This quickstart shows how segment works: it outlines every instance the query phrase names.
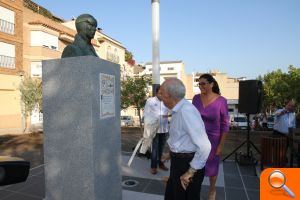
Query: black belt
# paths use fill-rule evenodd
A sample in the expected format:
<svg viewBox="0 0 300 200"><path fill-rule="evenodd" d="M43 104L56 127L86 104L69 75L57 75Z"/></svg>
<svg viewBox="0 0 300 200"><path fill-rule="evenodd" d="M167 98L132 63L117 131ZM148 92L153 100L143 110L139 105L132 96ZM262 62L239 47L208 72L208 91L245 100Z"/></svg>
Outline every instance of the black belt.
<svg viewBox="0 0 300 200"><path fill-rule="evenodd" d="M170 152L171 157L176 158L189 158L194 157L194 153L195 155L194 151L193 153L178 153Z"/></svg>

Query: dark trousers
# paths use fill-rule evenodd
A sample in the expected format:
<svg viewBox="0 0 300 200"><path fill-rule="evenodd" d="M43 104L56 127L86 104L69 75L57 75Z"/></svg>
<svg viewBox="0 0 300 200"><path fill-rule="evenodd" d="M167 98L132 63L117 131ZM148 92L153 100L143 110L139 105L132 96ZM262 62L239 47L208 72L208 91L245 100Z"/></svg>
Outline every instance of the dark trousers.
<svg viewBox="0 0 300 200"><path fill-rule="evenodd" d="M152 142L152 146L151 161L151 168L157 168L161 163L161 159L165 143L166 143L167 135L167 133L157 133Z"/></svg>
<svg viewBox="0 0 300 200"><path fill-rule="evenodd" d="M167 183L165 194L165 200L200 200L200 195L201 187L204 177L205 168L198 170L197 171L194 175L193 179L188 186L186 190L185 191L181 185L180 176L181 176L188 170L190 166L189 164L193 158L194 157L177 157L171 156L170 176Z"/></svg>

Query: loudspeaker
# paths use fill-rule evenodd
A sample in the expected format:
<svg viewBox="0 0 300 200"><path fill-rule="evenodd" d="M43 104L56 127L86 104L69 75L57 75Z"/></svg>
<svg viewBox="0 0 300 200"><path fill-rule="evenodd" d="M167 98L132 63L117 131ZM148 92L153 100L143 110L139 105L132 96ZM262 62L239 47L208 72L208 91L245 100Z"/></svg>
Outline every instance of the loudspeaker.
<svg viewBox="0 0 300 200"><path fill-rule="evenodd" d="M30 162L26 161L25 161L22 159L13 157L9 157L1 156L0 159L0 186L6 185L23 182L26 181L27 178L29 173L30 166Z"/></svg>
<svg viewBox="0 0 300 200"><path fill-rule="evenodd" d="M239 84L239 102L238 107L239 113L255 114L260 112L261 108L262 100L263 93L262 82L258 80L247 80L245 81L240 81Z"/></svg>

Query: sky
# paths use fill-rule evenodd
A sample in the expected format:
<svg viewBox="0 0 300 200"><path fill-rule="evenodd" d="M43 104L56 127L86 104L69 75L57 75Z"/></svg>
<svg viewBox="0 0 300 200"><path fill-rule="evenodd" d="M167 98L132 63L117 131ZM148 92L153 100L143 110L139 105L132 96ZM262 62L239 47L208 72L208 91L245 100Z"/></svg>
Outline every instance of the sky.
<svg viewBox="0 0 300 200"><path fill-rule="evenodd" d="M160 61L175 61L182 60L185 65L186 73L199 72L207 72L211 70L219 70L223 73L227 73L231 77L245 77L249 79L254 79L261 75L280 69L285 72L290 64L300 68L300 0L172 0L160 0ZM152 21L151 0L66 0L32 0L49 10L55 15L67 20L84 13L89 13L97 19L98 25L106 34L122 43L126 49L132 52L137 63L152 62Z"/></svg>

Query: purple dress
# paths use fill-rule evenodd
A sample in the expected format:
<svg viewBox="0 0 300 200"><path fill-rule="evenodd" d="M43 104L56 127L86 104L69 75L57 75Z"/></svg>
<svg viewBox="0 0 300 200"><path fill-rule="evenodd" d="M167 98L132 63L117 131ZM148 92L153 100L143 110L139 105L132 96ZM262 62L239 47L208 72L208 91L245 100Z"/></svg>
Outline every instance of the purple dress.
<svg viewBox="0 0 300 200"><path fill-rule="evenodd" d="M227 101L224 97L220 96L215 100L211 103L205 107L203 105L199 94L194 96L192 103L199 111L204 122L206 131L209 139L211 143L211 151L205 166L205 176L217 176L219 167L220 157L215 155L218 144L219 145L222 133L228 133L229 129L229 118Z"/></svg>

